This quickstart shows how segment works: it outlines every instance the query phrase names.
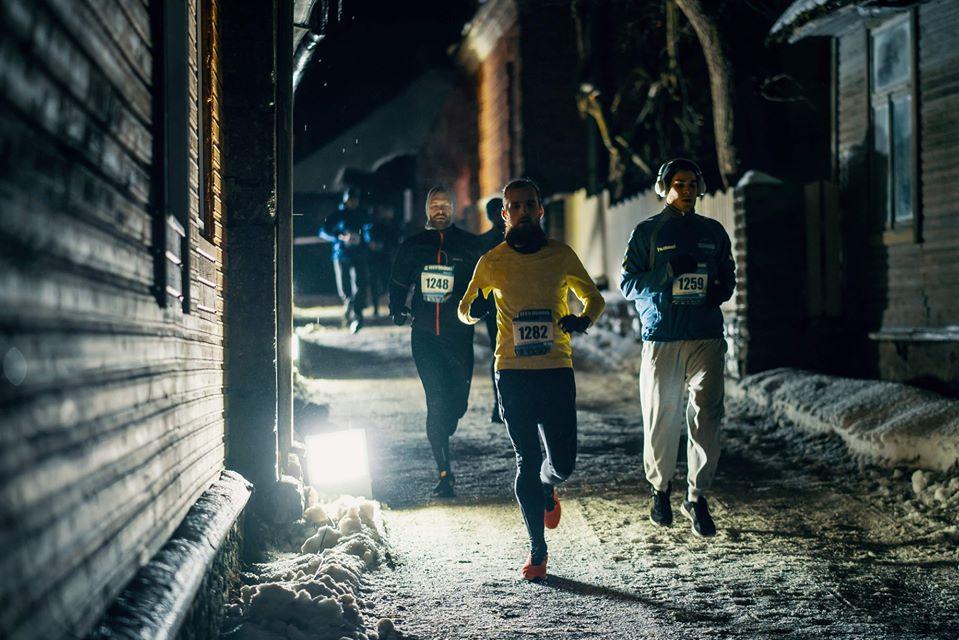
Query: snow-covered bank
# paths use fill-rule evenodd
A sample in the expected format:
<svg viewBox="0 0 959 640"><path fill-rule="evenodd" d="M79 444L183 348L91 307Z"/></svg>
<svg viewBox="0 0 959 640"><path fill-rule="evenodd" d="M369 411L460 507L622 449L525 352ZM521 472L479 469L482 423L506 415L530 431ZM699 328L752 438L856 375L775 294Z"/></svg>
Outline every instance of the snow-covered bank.
<svg viewBox="0 0 959 640"><path fill-rule="evenodd" d="M954 470L959 462L959 401L944 398L936 394L898 383L841 378L791 369L782 368L751 375L738 382L727 384L730 397L750 401L780 418L812 431L837 433L852 453L889 466L906 465L940 471Z"/></svg>
<svg viewBox="0 0 959 640"><path fill-rule="evenodd" d="M306 509L298 528L308 536L301 544L299 554L287 553L266 564L258 565L256 574L244 574L247 582L227 609L224 640L338 640L344 638L355 640L393 640L401 637L390 619L379 619L374 629L368 627L363 612L367 607L360 594L364 574L376 568L387 555L387 541L378 502L344 497L328 505L313 505Z"/></svg>

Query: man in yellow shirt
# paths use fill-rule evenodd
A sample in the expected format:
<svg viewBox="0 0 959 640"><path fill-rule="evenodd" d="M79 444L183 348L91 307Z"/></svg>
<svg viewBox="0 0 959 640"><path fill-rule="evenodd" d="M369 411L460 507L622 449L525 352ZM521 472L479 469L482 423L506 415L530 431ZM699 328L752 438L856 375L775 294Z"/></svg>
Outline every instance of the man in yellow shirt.
<svg viewBox="0 0 959 640"><path fill-rule="evenodd" d="M515 491L530 539L531 551L520 575L528 581L545 578L548 552L543 527L556 528L562 512L554 487L569 477L575 465L577 438L574 377L572 365L570 337L571 332L585 333L603 311L605 302L575 253L565 244L547 238L540 224L544 213L538 188L530 179L513 180L503 189L503 217L506 222L506 241L482 256L457 310L460 320L471 325L480 320L470 315L470 307L478 295L493 295L496 305L498 336L495 348L496 385L503 417L516 454L517 464ZM570 289L585 306L583 315L571 315L566 301ZM546 448L545 460L540 450L540 433Z"/></svg>

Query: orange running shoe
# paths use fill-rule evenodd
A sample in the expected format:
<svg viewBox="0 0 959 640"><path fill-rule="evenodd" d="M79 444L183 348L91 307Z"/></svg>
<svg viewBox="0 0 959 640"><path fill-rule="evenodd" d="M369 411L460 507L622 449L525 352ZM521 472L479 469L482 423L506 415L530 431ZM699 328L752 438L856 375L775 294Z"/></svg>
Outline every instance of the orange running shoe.
<svg viewBox="0 0 959 640"><path fill-rule="evenodd" d="M521 570L521 575L523 579L530 581L542 580L546 578L547 572L547 565L548 555L544 557L542 562L536 565L532 564L532 556L530 555Z"/></svg>
<svg viewBox="0 0 959 640"><path fill-rule="evenodd" d="M547 529L555 529L558 525L560 521L562 511L560 502L558 499L555 489L553 487L551 499L553 503L553 508L550 510L544 510L544 524ZM548 497L546 501L550 501Z"/></svg>

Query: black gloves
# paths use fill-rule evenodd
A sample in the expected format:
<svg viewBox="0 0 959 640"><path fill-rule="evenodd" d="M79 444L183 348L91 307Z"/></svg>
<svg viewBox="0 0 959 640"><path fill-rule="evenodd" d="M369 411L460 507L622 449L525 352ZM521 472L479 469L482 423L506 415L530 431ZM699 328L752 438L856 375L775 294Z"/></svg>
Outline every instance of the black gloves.
<svg viewBox="0 0 959 640"><path fill-rule="evenodd" d="M678 276L687 273L695 272L697 269L697 262L695 258L688 254L679 253L672 256L669 260L669 264L673 272L673 276Z"/></svg>
<svg viewBox="0 0 959 640"><path fill-rule="evenodd" d="M723 300L721 300L721 293L719 289L719 282L714 280L709 282L707 286L707 291L703 301L703 306L718 306L722 304Z"/></svg>
<svg viewBox="0 0 959 640"><path fill-rule="evenodd" d="M585 334L591 323L591 321L589 317L585 315L578 316L570 314L565 316L559 320L558 324L563 331L570 334L574 332Z"/></svg>
<svg viewBox="0 0 959 640"><path fill-rule="evenodd" d="M492 297L489 301L481 295L478 295L471 304L469 311L469 315L473 318L478 319L484 318L490 310ZM495 303L492 304L494 311L495 309Z"/></svg>
<svg viewBox="0 0 959 640"><path fill-rule="evenodd" d="M404 308L391 312L392 322L397 326L401 326L405 324L409 316L409 309Z"/></svg>

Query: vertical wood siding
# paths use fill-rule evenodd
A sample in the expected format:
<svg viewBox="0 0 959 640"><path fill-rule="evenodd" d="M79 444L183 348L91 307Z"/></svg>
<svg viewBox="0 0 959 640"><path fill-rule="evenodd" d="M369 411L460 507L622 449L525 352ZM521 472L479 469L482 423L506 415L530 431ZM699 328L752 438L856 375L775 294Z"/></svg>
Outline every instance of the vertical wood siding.
<svg viewBox="0 0 959 640"><path fill-rule="evenodd" d="M211 244L200 238L194 223L189 230L194 257L191 289L198 292L201 278L213 283L213 297L195 296L191 314L159 308L154 293L151 180L153 169L152 56L156 54L148 4L119 0L0 0L0 358L5 358L0 389L0 571L8 578L0 586L0 636L7 638L53 638L82 636L137 568L159 548L199 494L209 486L223 468L222 210L218 124L218 38L211 36L212 82L207 104L213 111L212 176L215 227ZM193 212L198 212L197 167L199 113L193 112ZM194 93L198 60L192 60Z"/></svg>
<svg viewBox="0 0 959 640"><path fill-rule="evenodd" d="M838 86L839 112L838 145L845 241L846 292L850 324L870 329L912 327L942 327L959 324L959 246L959 194L955 186L959 181L959 68L959 52L954 45L954 34L959 21L959 4L945 0L919 4L917 34L918 48L920 207L923 243L908 242L888 245L883 242L883 223L868 203L869 98L867 36L863 26L839 37L839 70Z"/></svg>
<svg viewBox="0 0 959 640"><path fill-rule="evenodd" d="M921 145L920 150L920 174L924 240L916 259L916 270L922 274L922 291L916 302L920 307L924 326L939 327L959 325L959 70L959 52L954 39L959 25L959 3L939 0L919 6L919 68Z"/></svg>

